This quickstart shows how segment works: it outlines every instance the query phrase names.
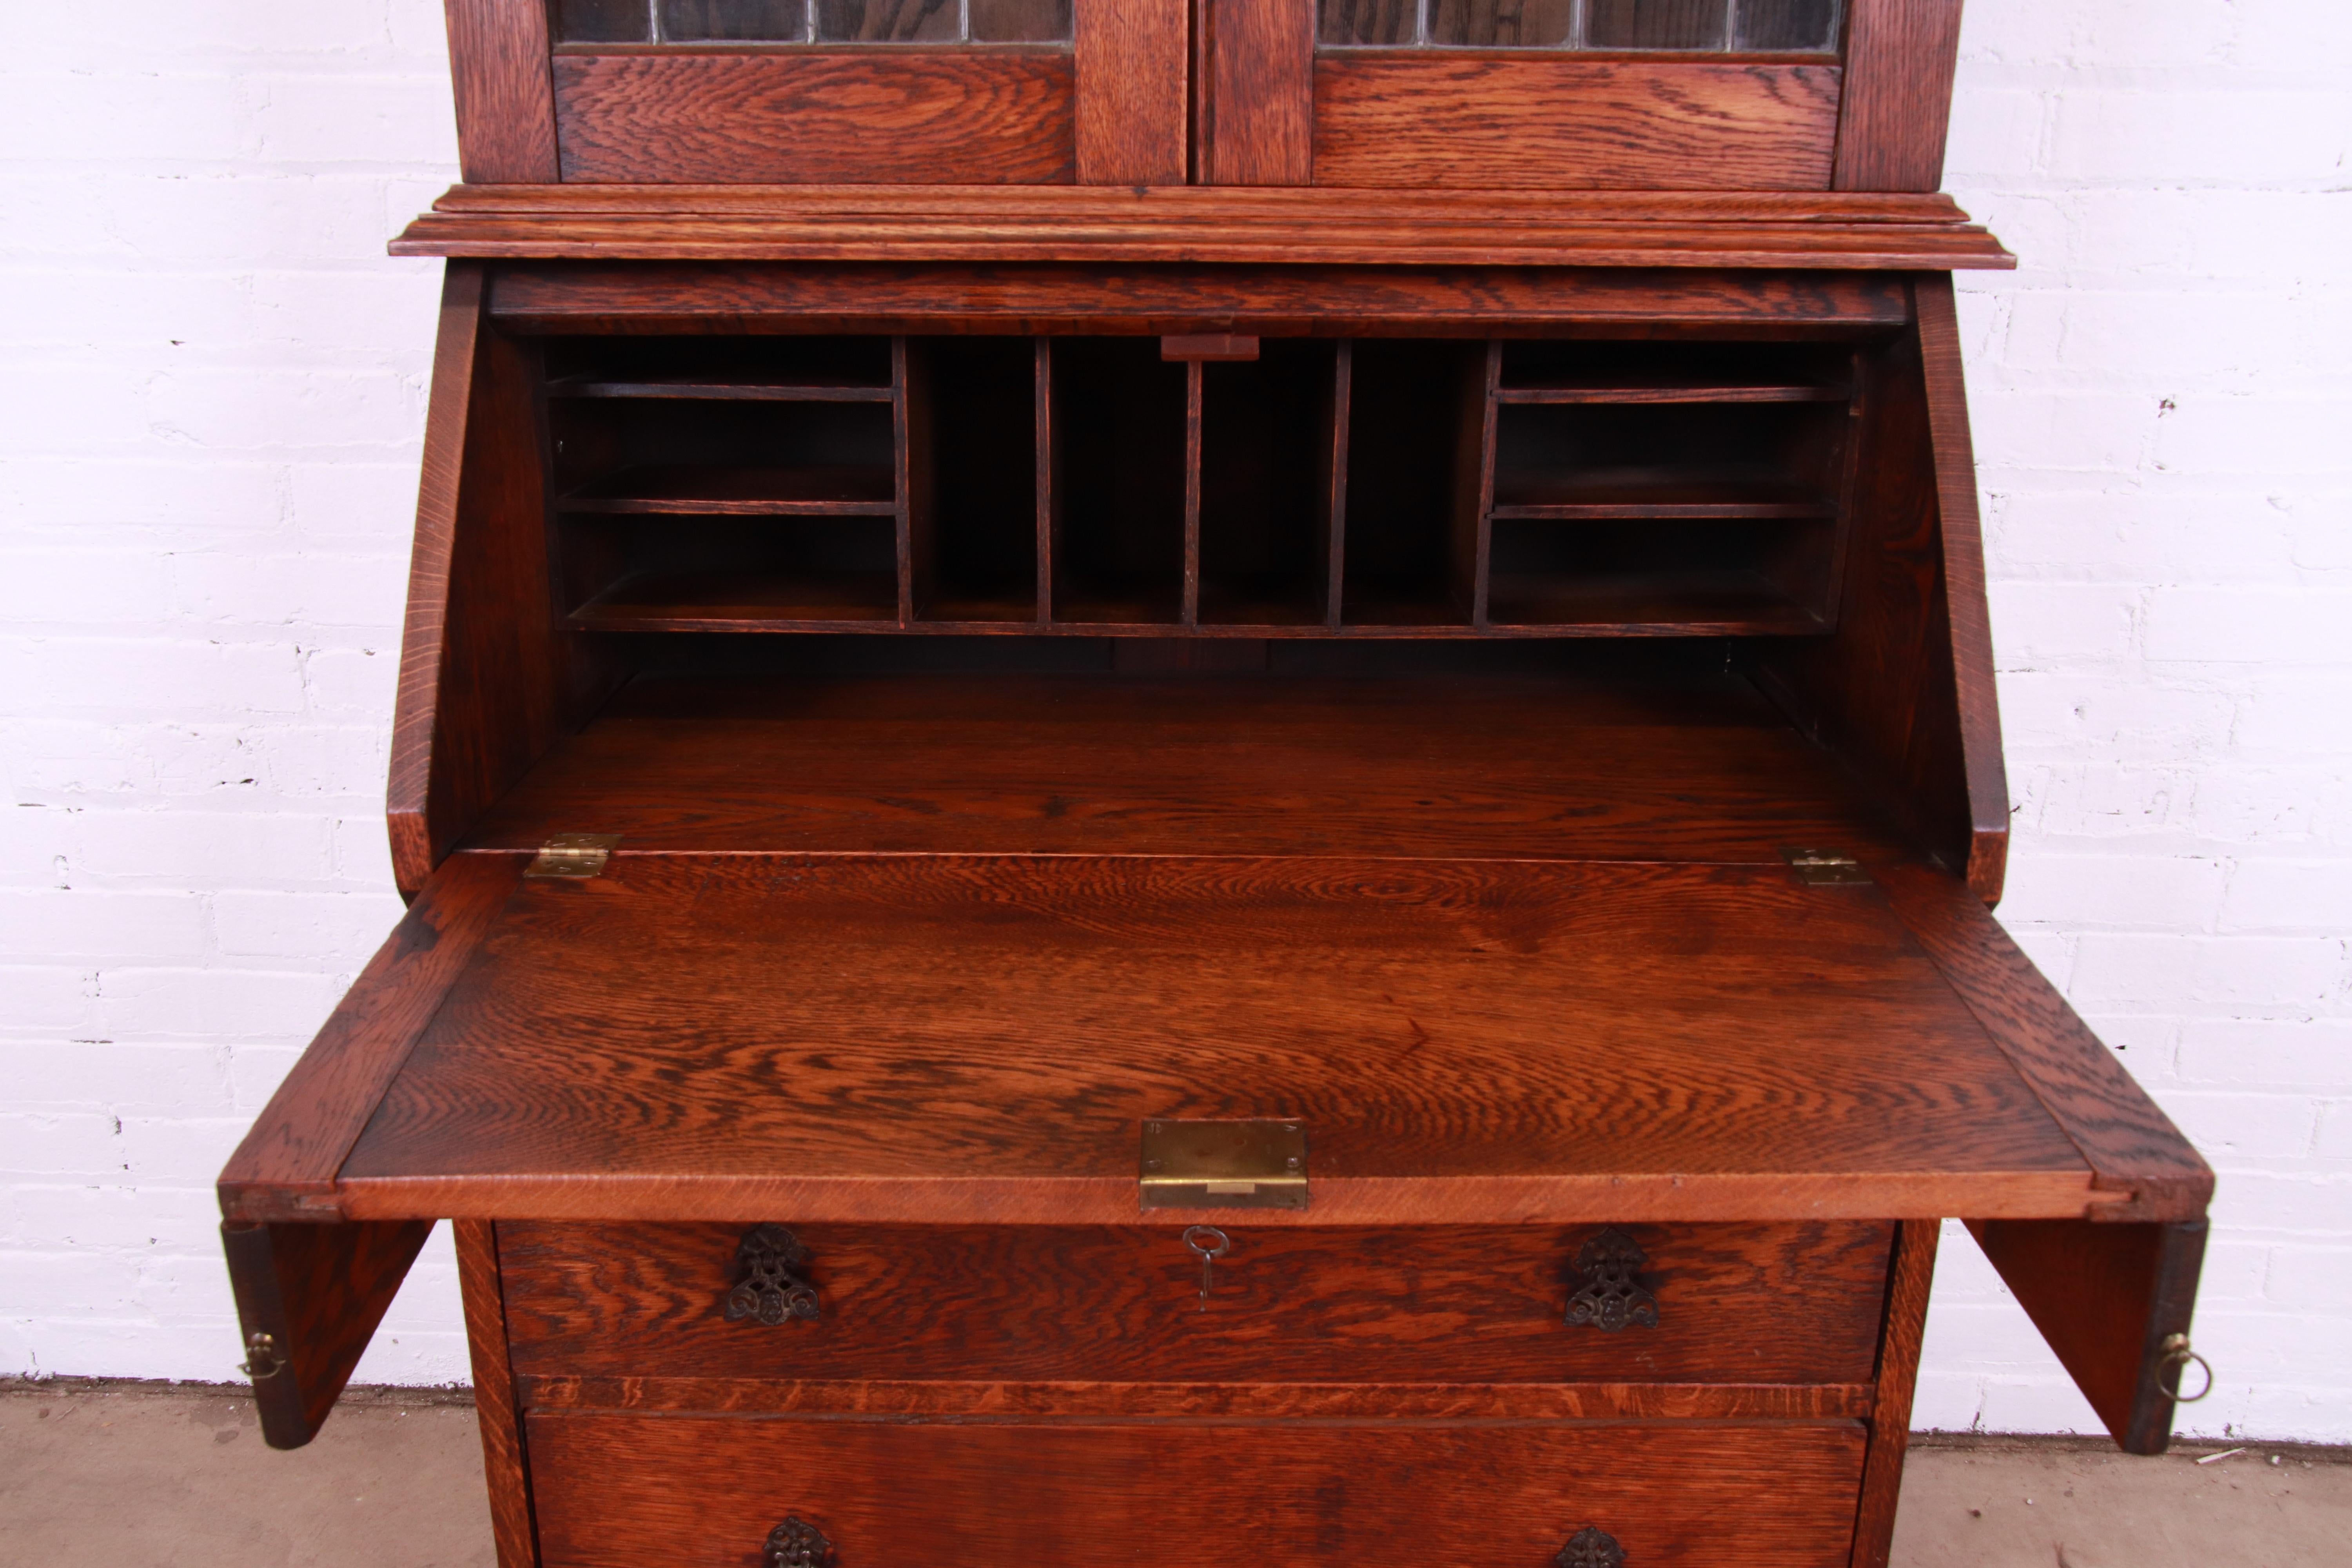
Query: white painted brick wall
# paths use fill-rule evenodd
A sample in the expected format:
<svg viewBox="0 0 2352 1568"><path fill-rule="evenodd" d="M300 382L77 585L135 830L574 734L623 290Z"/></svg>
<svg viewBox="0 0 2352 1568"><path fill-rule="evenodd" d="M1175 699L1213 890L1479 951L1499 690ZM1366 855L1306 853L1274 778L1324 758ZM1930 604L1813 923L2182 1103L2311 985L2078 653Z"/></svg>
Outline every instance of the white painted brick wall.
<svg viewBox="0 0 2352 1568"><path fill-rule="evenodd" d="M0 56L0 1372L223 1378L237 1356L208 1182L236 1138L395 916L380 815L384 757L436 268L383 257L383 238L455 175L441 23L435 0L122 0L94 25L85 7L14 7ZM2222 1374L2190 1430L2352 1440L2352 384L2351 9L2319 0L1970 0L1949 184L2021 255L2017 274L1964 277L1962 294L2018 835L2005 920L2221 1170L2198 1340ZM1918 1411L1922 1426L2089 1430L2095 1422L1961 1232L1945 1248ZM360 1372L373 1381L453 1381L466 1374L451 1264L437 1241Z"/></svg>

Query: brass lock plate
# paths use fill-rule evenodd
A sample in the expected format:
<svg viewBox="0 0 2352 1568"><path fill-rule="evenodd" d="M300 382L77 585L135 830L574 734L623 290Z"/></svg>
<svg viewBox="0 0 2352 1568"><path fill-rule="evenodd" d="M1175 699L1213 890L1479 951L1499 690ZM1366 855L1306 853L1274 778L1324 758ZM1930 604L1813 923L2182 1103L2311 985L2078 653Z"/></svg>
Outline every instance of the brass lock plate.
<svg viewBox="0 0 2352 1568"><path fill-rule="evenodd" d="M1308 1206L1307 1137L1303 1122L1294 1119L1232 1120L1152 1119L1142 1124L1139 1178L1140 1205L1145 1210L1162 1208L1258 1208L1304 1210Z"/></svg>

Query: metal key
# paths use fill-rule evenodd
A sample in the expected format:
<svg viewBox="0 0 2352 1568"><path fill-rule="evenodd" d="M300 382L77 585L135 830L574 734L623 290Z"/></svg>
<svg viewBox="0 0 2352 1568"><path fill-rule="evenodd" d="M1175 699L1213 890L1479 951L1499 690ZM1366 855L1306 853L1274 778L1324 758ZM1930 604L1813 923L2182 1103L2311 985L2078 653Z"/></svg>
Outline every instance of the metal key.
<svg viewBox="0 0 2352 1568"><path fill-rule="evenodd" d="M1230 1240L1222 1230L1207 1226L1192 1226L1184 1232L1181 1238L1185 1246L1202 1260L1202 1270L1199 1310L1204 1313L1212 1285L1214 1260L1230 1251Z"/></svg>

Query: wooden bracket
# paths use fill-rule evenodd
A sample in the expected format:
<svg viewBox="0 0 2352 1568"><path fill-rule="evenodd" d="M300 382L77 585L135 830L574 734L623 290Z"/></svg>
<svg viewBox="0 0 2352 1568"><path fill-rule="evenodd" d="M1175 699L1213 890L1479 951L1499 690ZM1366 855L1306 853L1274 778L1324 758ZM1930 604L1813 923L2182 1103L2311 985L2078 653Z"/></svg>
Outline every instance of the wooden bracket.
<svg viewBox="0 0 2352 1568"><path fill-rule="evenodd" d="M432 1228L433 1221L223 1223L223 1241L265 1442L284 1450L305 1446L321 1426Z"/></svg>

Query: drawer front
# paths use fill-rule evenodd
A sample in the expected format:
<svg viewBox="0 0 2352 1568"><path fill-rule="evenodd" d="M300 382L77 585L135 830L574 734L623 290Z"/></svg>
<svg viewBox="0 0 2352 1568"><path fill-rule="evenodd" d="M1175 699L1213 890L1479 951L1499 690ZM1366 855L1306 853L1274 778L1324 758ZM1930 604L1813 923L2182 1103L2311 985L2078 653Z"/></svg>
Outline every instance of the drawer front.
<svg viewBox="0 0 2352 1568"><path fill-rule="evenodd" d="M1655 1300L1656 1322L1610 1330L1566 1321L1570 1300L1588 1279L1578 1259L1602 1226L1425 1227L1390 1230L1224 1226L1230 1249L1216 1261L1203 1302L1201 1263L1174 1227L797 1226L821 1315L772 1325L724 1316L742 1226L499 1223L499 1254L514 1369L527 1377L1029 1382L1859 1384L1873 1376L1892 1226L1874 1223L1622 1227L1647 1257L1634 1281Z"/></svg>
<svg viewBox="0 0 2352 1568"><path fill-rule="evenodd" d="M772 1529L792 1516L815 1527L836 1548L839 1568L913 1568L947 1562L1020 1568L1131 1568L1136 1563L1239 1561L1267 1565L1442 1562L1451 1568L1549 1568L1569 1540L1590 1525L1614 1538L1629 1568L1842 1568L1850 1547L1864 1441L1858 1423L1748 1426L1676 1424L1325 1426L1231 1425L941 1426L576 1412L534 1415L528 1434L542 1568L750 1568Z"/></svg>

